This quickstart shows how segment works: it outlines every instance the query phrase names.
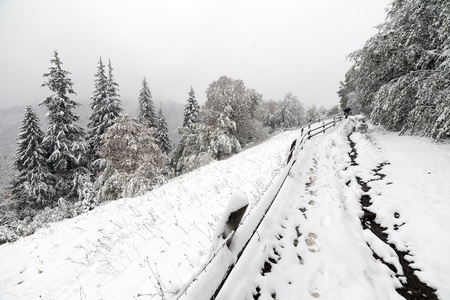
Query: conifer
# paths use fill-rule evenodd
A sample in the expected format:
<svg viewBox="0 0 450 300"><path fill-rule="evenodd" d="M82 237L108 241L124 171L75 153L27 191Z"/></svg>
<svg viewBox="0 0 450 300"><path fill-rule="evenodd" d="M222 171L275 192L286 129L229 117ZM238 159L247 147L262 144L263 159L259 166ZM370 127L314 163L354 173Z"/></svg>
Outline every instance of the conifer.
<svg viewBox="0 0 450 300"><path fill-rule="evenodd" d="M34 208L39 208L44 206L48 203L49 186L46 184L52 176L49 172L41 145L44 135L40 127L40 121L31 106L27 106L19 129L19 134L17 138L17 148L14 159L14 166L19 171L19 175L13 180L12 195L20 204L18 209L22 210L29 207Z"/></svg>

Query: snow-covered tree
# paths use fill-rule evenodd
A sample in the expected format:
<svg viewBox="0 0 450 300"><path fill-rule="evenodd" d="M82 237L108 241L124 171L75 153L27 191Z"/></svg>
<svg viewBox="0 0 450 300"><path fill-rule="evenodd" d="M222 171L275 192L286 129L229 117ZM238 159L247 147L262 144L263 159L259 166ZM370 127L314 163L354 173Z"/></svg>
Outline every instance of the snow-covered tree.
<svg viewBox="0 0 450 300"><path fill-rule="evenodd" d="M328 109L326 115L329 116L335 115L339 113L340 112L339 105L335 105Z"/></svg>
<svg viewBox="0 0 450 300"><path fill-rule="evenodd" d="M19 210L30 208L41 208L47 206L50 199L49 195L53 194L51 188L47 183L53 180L53 176L49 172L43 150L41 145L44 134L40 128L40 123L36 114L30 106L27 106L21 123L17 140L17 149L14 160L14 165L19 172L18 176L14 179L12 191L13 199L17 200L20 204Z"/></svg>
<svg viewBox="0 0 450 300"><path fill-rule="evenodd" d="M275 123L280 127L285 128L289 128L302 125L305 121L305 114L303 106L296 96L289 92L285 96L283 100L278 106L274 114Z"/></svg>
<svg viewBox="0 0 450 300"><path fill-rule="evenodd" d="M193 170L201 166L205 165L214 160L224 159L240 151L241 147L239 142L232 132L236 132L236 123L230 118L232 111L231 107L227 106L219 116L214 127L200 123L195 124L190 127L184 127L177 129L182 136L180 141L170 156L170 166L176 175L182 174Z"/></svg>
<svg viewBox="0 0 450 300"><path fill-rule="evenodd" d="M327 110L322 106L319 107L319 109L316 105L313 105L309 106L305 113L305 122L307 123L315 121L320 119L326 117L327 113Z"/></svg>
<svg viewBox="0 0 450 300"><path fill-rule="evenodd" d="M450 130L448 121L449 109L447 96L450 83L448 79L450 50L450 6L447 0L428 1L424 0L393 0L389 8L386 21L378 27L380 31L367 41L363 48L351 54L350 57L355 63L347 73L345 81L338 92L342 103L349 103L349 95L353 95L357 102L352 105L357 105L358 110L370 117L374 123L383 125L389 129L404 132L410 132L423 134L439 139L444 138L450 135Z"/></svg>
<svg viewBox="0 0 450 300"><path fill-rule="evenodd" d="M240 152L241 146L238 140L233 133L236 131L236 123L232 119L232 115L233 111L230 106L226 106L223 112L219 116L215 129L210 137L211 141L210 145L214 158L219 160L228 157L233 154Z"/></svg>
<svg viewBox="0 0 450 300"><path fill-rule="evenodd" d="M156 127L156 120L157 118L154 105L149 87L145 77L144 78L142 84L142 88L138 99L139 105L139 118L143 121L147 122L148 123L150 127Z"/></svg>
<svg viewBox="0 0 450 300"><path fill-rule="evenodd" d="M268 127L272 130L276 129L279 125L276 121L275 118L275 112L279 104L277 101L271 100L267 100L269 101L262 101L256 112L256 117L264 126Z"/></svg>
<svg viewBox="0 0 450 300"><path fill-rule="evenodd" d="M110 126L114 123L113 121L121 114L123 110L121 104L119 92L118 85L115 80L113 74L113 70L112 65L109 59L108 69L107 90L107 98L106 105L107 107L105 117L108 121L107 125Z"/></svg>
<svg viewBox="0 0 450 300"><path fill-rule="evenodd" d="M107 77L105 73L105 67L100 57L98 64L98 70L95 76L95 89L91 98L92 101L90 107L91 105L92 112L89 118L90 121L87 125L89 129L88 132L88 140L90 145L91 151L91 160L93 161L97 159L97 153L100 147L100 136L106 131L107 127L107 123L103 121L105 105L107 97Z"/></svg>
<svg viewBox="0 0 450 300"><path fill-rule="evenodd" d="M211 138L213 135L214 128L210 126L201 123L197 123L190 127L186 127L178 128L178 133L181 134L181 138L175 149L171 152L169 164L175 175L178 175L189 172L193 170L209 163L214 160L213 154L211 148Z"/></svg>
<svg viewBox="0 0 450 300"><path fill-rule="evenodd" d="M159 146L162 151L163 152L167 154L171 151L172 146L171 148L170 139L168 133L168 126L161 106L158 112L157 123L156 130L157 128L156 137Z"/></svg>
<svg viewBox="0 0 450 300"><path fill-rule="evenodd" d="M42 86L48 87L53 94L45 99L40 105L46 106L48 111L46 116L49 124L42 142L45 155L49 169L53 177L47 178L45 184L54 187L54 193L48 197L55 203L61 196L71 201L79 200L86 196L90 180L89 181L90 173L86 167L87 161L86 155L88 148L84 140L84 133L83 129L75 124L79 120L79 116L74 113L73 109L81 104L69 98L69 94L75 94L72 81L67 76L71 73L61 68L62 64L55 50L54 57L50 62L54 65L49 68L50 72L43 74L47 81Z"/></svg>
<svg viewBox="0 0 450 300"><path fill-rule="evenodd" d="M158 145L157 141L154 137L156 128L150 128L148 124L137 119L125 115L119 117L114 124L107 131L102 137L102 146L100 152L104 166L103 170L95 182L95 189L98 201L114 200L123 197L129 197L138 195L150 190L157 184L164 180L162 173L165 160L165 157Z"/></svg>
<svg viewBox="0 0 450 300"><path fill-rule="evenodd" d="M100 148L100 136L105 133L108 128L114 124L114 120L121 114L122 110L117 89L118 85L114 80L112 72L111 62L109 62L109 76L107 77L105 73L105 67L100 57L98 65L98 70L95 76L95 89L91 98L91 106L92 112L89 118L90 122L88 124L89 131L88 132L88 138L90 149L90 160L93 162L99 158L98 152Z"/></svg>
<svg viewBox="0 0 450 300"><path fill-rule="evenodd" d="M200 111L200 107L195 97L195 94L193 88L191 87L189 94L188 93L189 97L187 103L184 108L183 125L183 127L192 127L198 121L197 119Z"/></svg>
<svg viewBox="0 0 450 300"><path fill-rule="evenodd" d="M254 128L256 110L262 100L262 95L253 90L247 89L242 80L235 80L226 76L222 76L217 80L210 84L207 90L207 100L202 111L202 121L207 125L212 126L216 126L219 116L224 112L226 107L230 106L231 112L229 115L232 121L236 123L236 129L234 134L242 145L254 140L254 135L251 133Z"/></svg>

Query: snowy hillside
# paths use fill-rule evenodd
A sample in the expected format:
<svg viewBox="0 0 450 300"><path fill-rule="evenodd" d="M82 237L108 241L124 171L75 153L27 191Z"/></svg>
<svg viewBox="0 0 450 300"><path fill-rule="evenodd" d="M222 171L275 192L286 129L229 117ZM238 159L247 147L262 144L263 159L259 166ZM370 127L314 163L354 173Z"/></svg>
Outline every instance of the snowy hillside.
<svg viewBox="0 0 450 300"><path fill-rule="evenodd" d="M167 288L174 291L187 281L208 253L214 227L233 189L240 188L246 192L254 206L285 161L290 143L298 133L285 132L262 144L224 161L217 162L188 174L176 178L145 196L133 199L122 199L97 208L88 214L54 224L14 243L0 246L1 267L0 278L0 299L34 298L40 296L44 299L79 299L80 295L87 299L129 299L139 294L156 293L149 276L154 280L151 268L159 273Z"/></svg>
<svg viewBox="0 0 450 300"><path fill-rule="evenodd" d="M369 134L351 133L353 120L345 120L328 132L311 140L300 153L279 196L258 231L258 235L249 244L217 299L398 299L403 299L396 291L405 281L407 269L419 269L413 273L441 299L450 299L450 188L447 182L450 177L450 143L434 143L425 138L402 136L376 129L369 130ZM242 224L235 237L237 243L246 233L252 214L264 199L285 163L291 142L301 134L298 130L283 133L261 144L223 161L216 162L172 180L142 197L118 200L101 206L86 214L50 225L14 243L0 246L0 299L157 299L174 297L176 292L199 270L209 253L216 225L233 191L238 188L246 193L250 203ZM208 287L208 281L202 280L204 273L182 296L190 300ZM386 228L387 241L380 240L370 230L377 225ZM397 251L407 253L405 259L411 265L404 267Z"/></svg>

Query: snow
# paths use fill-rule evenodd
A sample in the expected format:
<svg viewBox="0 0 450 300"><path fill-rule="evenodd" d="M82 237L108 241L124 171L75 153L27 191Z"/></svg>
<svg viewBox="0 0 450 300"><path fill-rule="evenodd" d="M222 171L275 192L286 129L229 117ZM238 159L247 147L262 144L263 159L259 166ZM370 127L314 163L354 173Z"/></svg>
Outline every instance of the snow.
<svg viewBox="0 0 450 300"><path fill-rule="evenodd" d="M244 191L239 189L235 189L232 194L224 211L223 212L221 217L218 223L217 222L216 230L213 236L213 241L211 249L214 250L217 248L219 242L218 238L224 234L225 239L235 228L230 228L226 225L227 220L228 222L229 217L232 213L237 211L242 208L246 207L249 203L248 198Z"/></svg>
<svg viewBox="0 0 450 300"><path fill-rule="evenodd" d="M390 238L400 249L403 245L409 249L414 258L414 267L422 270L416 274L424 281L437 288L437 294L440 299L450 299L450 251L450 191L450 143L436 143L427 138L406 136L400 136L380 130L377 138L382 154L391 164L384 167L383 173L392 184L385 186L379 195L374 195L374 209L380 217L383 225L388 228ZM399 218L393 218L399 224L406 223L398 229L394 231L391 219L395 212L399 213Z"/></svg>
<svg viewBox="0 0 450 300"><path fill-rule="evenodd" d="M236 211L245 206L249 204L248 198L245 192L240 189L235 189L233 192L223 213L224 215L228 215L231 213Z"/></svg>
<svg viewBox="0 0 450 300"><path fill-rule="evenodd" d="M360 219L363 214L359 200L364 193L355 178L360 177L371 189L367 192L373 204L367 209L376 213L376 221L387 229L389 242L401 250L408 251L416 275L424 282L435 289L439 299L450 299L450 184L450 144L433 142L421 137L399 136L371 126L367 134L356 132L351 135L357 151L356 165L350 166L348 136L352 129L352 119L347 119L328 131L306 142L301 150L296 151L290 165L285 166L291 142L300 136L300 130L282 133L265 142L222 161L216 162L171 180L166 184L141 197L110 202L75 218L52 224L14 243L0 245L0 299L160 299L163 292L166 298L200 299L215 290L229 264L236 260L236 252L251 235L265 211L270 206L266 216L222 288L217 299L244 299L260 293L260 299L299 299L403 299L394 289L400 287L403 272L396 253L369 230L362 228ZM248 200L249 206L228 250L223 240L212 246L221 218L233 209L246 205ZM394 271L373 257L373 252L395 267ZM382 178L374 172L377 166L387 162L378 173L386 175ZM183 287L183 295L175 294ZM270 270L263 267L270 262Z"/></svg>

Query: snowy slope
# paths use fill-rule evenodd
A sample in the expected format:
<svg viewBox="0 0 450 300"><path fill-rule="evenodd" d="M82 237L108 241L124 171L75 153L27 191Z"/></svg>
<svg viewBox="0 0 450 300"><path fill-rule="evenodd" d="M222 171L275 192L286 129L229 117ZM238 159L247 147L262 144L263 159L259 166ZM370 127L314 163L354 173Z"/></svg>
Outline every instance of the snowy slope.
<svg viewBox="0 0 450 300"><path fill-rule="evenodd" d="M395 135L377 128L371 129L369 134L353 133L350 138L354 144L352 150L348 136L351 131L351 120L346 120L325 134L312 139L300 154L274 204L258 231L257 238L251 241L220 293L217 299L373 299L403 299L395 290L404 279L398 256L390 245L409 253L407 259L412 260L418 278L434 289L439 299L450 299L450 190L447 182L450 177L450 144L433 143L428 139ZM283 133L266 142L224 161L217 162L178 178L142 197L115 201L79 217L54 224L14 243L0 246L0 299L161 299L158 281L162 283L166 298L170 297L197 271L208 256L215 227L234 189L242 189L249 198L251 212L258 210L258 200L264 201L272 182L285 163L290 144L300 133L295 131ZM388 243L381 242L369 229L362 226L365 215L361 205L362 196L370 197L371 205L364 209L376 215L375 221L388 229ZM190 299L200 290L210 284L199 280L197 286L187 290L185 298ZM244 215L243 228L252 220ZM239 242L238 230L234 241Z"/></svg>
<svg viewBox="0 0 450 300"><path fill-rule="evenodd" d="M242 189L248 196L252 209L285 162L290 144L299 133L294 131L283 133L259 145L223 161L215 162L191 173L176 178L145 196L133 199L123 199L109 203L81 216L54 224L14 243L0 246L0 299L131 299L141 294L141 299L159 298L152 282L156 283L154 273L159 274L167 290L174 291L187 281L208 254L215 225L235 188Z"/></svg>

